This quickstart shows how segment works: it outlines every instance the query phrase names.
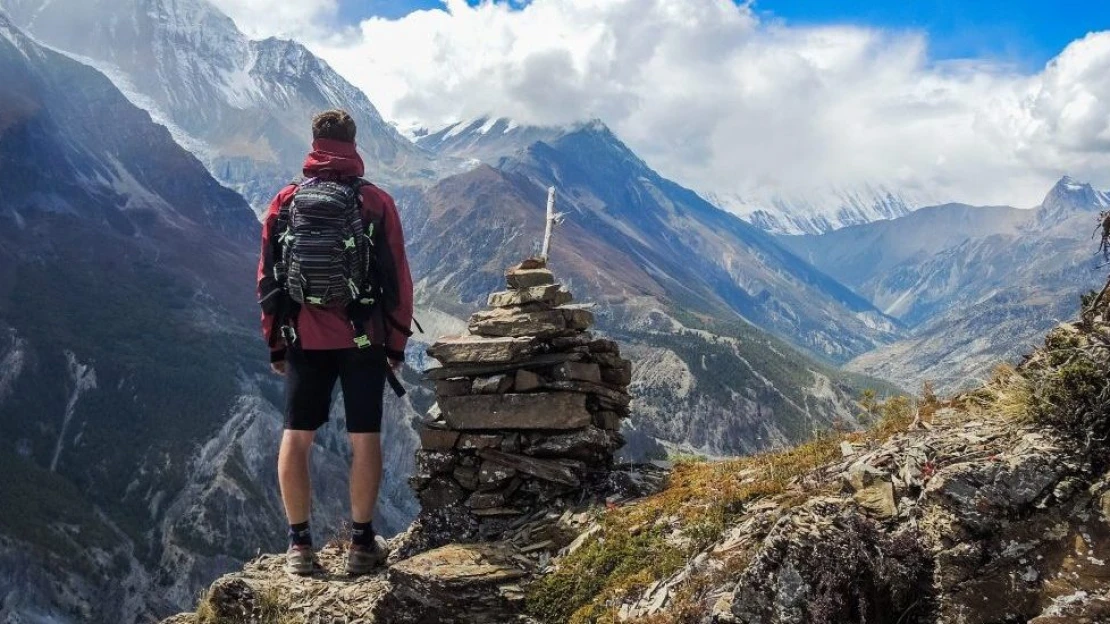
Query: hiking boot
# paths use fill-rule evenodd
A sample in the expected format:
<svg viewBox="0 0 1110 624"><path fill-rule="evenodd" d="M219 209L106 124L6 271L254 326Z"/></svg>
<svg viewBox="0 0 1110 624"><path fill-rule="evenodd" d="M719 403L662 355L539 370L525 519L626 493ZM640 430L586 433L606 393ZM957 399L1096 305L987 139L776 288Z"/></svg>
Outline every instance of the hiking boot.
<svg viewBox="0 0 1110 624"><path fill-rule="evenodd" d="M388 555L388 546L384 538L376 535L372 546L361 546L352 544L348 551L346 567L346 574L353 576L366 575L385 562Z"/></svg>
<svg viewBox="0 0 1110 624"><path fill-rule="evenodd" d="M288 573L300 576L309 576L322 569L316 558L313 548L310 546L291 546L286 554L286 560L285 569Z"/></svg>

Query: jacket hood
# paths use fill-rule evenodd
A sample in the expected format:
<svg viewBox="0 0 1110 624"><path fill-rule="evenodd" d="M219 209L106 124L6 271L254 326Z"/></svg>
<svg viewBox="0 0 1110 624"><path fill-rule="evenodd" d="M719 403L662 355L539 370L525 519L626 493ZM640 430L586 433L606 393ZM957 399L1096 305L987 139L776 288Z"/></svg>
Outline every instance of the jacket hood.
<svg viewBox="0 0 1110 624"><path fill-rule="evenodd" d="M363 177L365 170L364 162L358 153L356 144L328 139L321 139L313 141L312 150L306 158L303 169L304 177L318 177L332 175L342 177Z"/></svg>

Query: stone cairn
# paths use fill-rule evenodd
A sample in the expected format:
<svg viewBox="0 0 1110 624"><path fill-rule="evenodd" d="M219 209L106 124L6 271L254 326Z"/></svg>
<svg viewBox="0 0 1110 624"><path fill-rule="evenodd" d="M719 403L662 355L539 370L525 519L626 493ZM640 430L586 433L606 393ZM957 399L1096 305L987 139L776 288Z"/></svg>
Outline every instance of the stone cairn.
<svg viewBox="0 0 1110 624"><path fill-rule="evenodd" d="M468 335L441 338L426 351L443 365L425 373L434 382L437 404L421 431L416 471L411 483L420 500L422 530L442 533L436 537L426 536L425 547L465 539L497 539L518 520L542 506L551 507L555 499L578 495L609 477L615 451L624 444L619 430L622 419L629 416L631 363L621 357L615 341L594 337L588 330L595 318L585 306L570 305L573 296L559 284L542 260L528 260L506 271L508 290L489 295L489 309L471 316Z"/></svg>

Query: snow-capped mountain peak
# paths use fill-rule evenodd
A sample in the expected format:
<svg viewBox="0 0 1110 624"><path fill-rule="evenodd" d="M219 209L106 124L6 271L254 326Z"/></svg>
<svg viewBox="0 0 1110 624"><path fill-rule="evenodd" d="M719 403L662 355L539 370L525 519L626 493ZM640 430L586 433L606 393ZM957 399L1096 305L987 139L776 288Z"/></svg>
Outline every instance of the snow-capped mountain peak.
<svg viewBox="0 0 1110 624"><path fill-rule="evenodd" d="M594 119L559 125L529 125L510 118L487 115L453 123L434 131L417 131L415 139L418 145L438 155L461 157L473 161L495 163L499 158L518 152L538 142L551 142L565 136L578 132L598 133L612 137L612 133L600 119Z"/></svg>
<svg viewBox="0 0 1110 624"><path fill-rule="evenodd" d="M1082 182L1066 175L1059 180L1047 194L1038 213L1037 223L1041 227L1058 223L1076 214L1087 213L1095 213L1110 208L1110 192L1094 189L1090 183Z"/></svg>
<svg viewBox="0 0 1110 624"><path fill-rule="evenodd" d="M479 162L494 162L499 158L519 151L538 141L550 141L568 132L566 127L525 125L506 117L482 116L473 119L456 122L435 131L427 132L416 139L418 145L434 153L444 156L460 157Z"/></svg>
<svg viewBox="0 0 1110 624"><path fill-rule="evenodd" d="M206 0L0 0L0 5L9 10L13 23L44 43L102 71L135 102L173 130L176 139L200 157L217 179L243 194L257 208L266 205L276 189L298 174L311 137L308 121L318 111L336 107L348 110L359 124L359 142L368 166L367 175L380 183L423 182L435 166L427 155L384 122L369 98L301 44L276 38L254 41L238 30L234 22Z"/></svg>
<svg viewBox="0 0 1110 624"><path fill-rule="evenodd" d="M901 189L896 186L879 183L850 186L829 186L787 190L769 188L743 194L733 193L707 192L706 196L710 201L770 233L791 235L806 234L820 234L845 227L905 216L918 208L945 203L945 199L926 192Z"/></svg>
<svg viewBox="0 0 1110 624"><path fill-rule="evenodd" d="M1073 206L1086 207L1110 207L1110 192L1095 190L1090 183L1078 181L1066 175L1061 178L1047 194L1043 204L1046 208L1050 206L1062 203L1067 203Z"/></svg>

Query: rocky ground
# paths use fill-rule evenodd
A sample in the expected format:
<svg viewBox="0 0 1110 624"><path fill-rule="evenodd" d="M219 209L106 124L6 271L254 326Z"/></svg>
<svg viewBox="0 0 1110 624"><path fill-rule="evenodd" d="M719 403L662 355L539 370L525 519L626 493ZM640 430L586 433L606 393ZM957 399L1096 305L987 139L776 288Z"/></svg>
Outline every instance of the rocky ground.
<svg viewBox="0 0 1110 624"><path fill-rule="evenodd" d="M334 575L342 559L342 546L329 547L322 555L327 572L313 579L292 579L281 571L279 557L265 556L215 584L195 614L177 616L175 624L243 623L588 622L795 624L871 623L987 624L1110 623L1110 460L1104 444L1110 428L1110 324L1088 311L1081 322L1059 327L1018 369L1002 368L979 389L943 401L932 395L861 403L862 419L872 423L866 432L830 433L795 448L726 461L681 461L664 476L657 467L615 467L605 487L595 483L515 517L497 537L481 543L453 543L413 553L403 547L386 568L372 577L352 581ZM393 545L418 543L419 522Z"/></svg>
<svg viewBox="0 0 1110 624"><path fill-rule="evenodd" d="M650 561L642 562L642 579L625 584L598 605L591 599L575 605L576 592L566 591L567 608L553 614L573 621L730 622L935 622L970 623L1107 621L1109 617L1110 476L1092 474L1090 462L1049 433L990 414L976 414L950 407L937 411L930 424L900 432L883 442L845 440L836 446L841 457L793 479L776 495L747 499L716 538L684 554L684 564L666 574L655 574ZM266 556L216 584L208 598L212 617L177 622L259 621L333 623L427 621L499 622L530 612L544 620L543 600L529 600L544 577L555 578L564 562L573 568L576 554L615 525L607 517L660 505L666 491L647 498L546 514L520 524L514 537L490 545L450 545L396 563L374 577L351 581L331 573L311 580L291 579L280 570L280 557ZM676 514L656 514L662 543L688 541L694 524ZM340 567L342 548L331 547L321 557L329 571ZM748 468L740 483L752 485L767 478L767 469ZM287 619L258 619L269 611Z"/></svg>

